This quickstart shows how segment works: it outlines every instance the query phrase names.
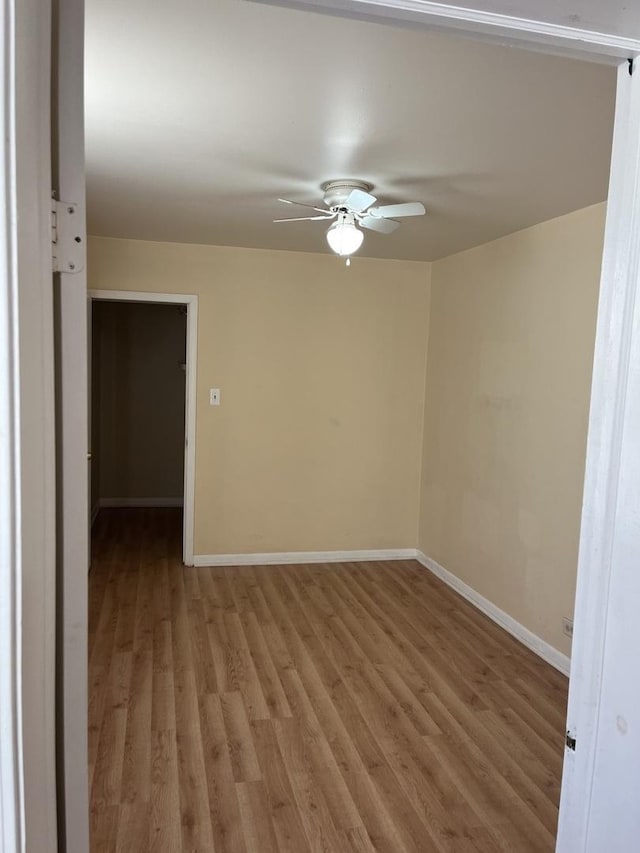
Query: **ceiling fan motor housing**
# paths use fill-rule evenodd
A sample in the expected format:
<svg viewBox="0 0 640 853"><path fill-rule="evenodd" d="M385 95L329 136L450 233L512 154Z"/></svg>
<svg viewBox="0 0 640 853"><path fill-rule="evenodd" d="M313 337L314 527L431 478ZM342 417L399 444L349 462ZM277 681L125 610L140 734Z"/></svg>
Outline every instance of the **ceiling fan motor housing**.
<svg viewBox="0 0 640 853"><path fill-rule="evenodd" d="M347 199L353 190L359 190L369 193L373 189L373 185L367 182L349 179L325 182L320 186L324 193L323 202L330 208L338 208L344 205Z"/></svg>

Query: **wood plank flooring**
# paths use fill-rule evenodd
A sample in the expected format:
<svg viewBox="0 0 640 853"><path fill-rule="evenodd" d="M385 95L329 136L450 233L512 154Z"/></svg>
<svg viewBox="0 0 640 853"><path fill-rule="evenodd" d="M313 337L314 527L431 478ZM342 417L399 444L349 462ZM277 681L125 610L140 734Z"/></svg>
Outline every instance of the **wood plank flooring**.
<svg viewBox="0 0 640 853"><path fill-rule="evenodd" d="M567 681L413 561L396 562L197 569L182 567L178 510L102 510L95 525L90 590L89 772L91 791L91 850L230 853L430 853L434 851L553 851L557 818L567 691Z"/></svg>

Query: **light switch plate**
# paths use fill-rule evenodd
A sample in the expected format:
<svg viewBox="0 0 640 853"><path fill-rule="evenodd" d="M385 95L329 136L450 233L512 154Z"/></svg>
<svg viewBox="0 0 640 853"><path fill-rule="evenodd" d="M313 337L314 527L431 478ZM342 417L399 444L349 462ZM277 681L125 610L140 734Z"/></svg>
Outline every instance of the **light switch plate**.
<svg viewBox="0 0 640 853"><path fill-rule="evenodd" d="M220 389L214 388L210 388L210 406L220 406Z"/></svg>

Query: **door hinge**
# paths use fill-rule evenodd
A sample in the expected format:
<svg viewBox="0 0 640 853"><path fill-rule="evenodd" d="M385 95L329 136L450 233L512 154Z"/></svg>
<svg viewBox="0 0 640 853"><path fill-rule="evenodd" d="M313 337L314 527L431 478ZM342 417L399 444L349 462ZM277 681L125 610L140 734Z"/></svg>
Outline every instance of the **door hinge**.
<svg viewBox="0 0 640 853"><path fill-rule="evenodd" d="M84 270L86 257L85 248L86 239L82 219L78 214L78 208L76 204L52 199L51 214L51 235L53 268L54 272L74 274Z"/></svg>
<svg viewBox="0 0 640 853"><path fill-rule="evenodd" d="M565 743L567 748L573 751L577 750L576 749L576 738L569 729L567 730Z"/></svg>

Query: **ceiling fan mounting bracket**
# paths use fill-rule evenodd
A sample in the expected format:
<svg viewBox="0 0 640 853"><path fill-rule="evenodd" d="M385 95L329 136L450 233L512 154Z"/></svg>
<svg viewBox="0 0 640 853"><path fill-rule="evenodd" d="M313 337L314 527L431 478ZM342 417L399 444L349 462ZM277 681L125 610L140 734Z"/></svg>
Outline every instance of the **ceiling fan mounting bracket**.
<svg viewBox="0 0 640 853"><path fill-rule="evenodd" d="M364 181L352 179L343 179L324 182L320 187L324 194L323 201L328 207L333 209L342 207L353 190L359 190L368 193L373 189L373 185Z"/></svg>

